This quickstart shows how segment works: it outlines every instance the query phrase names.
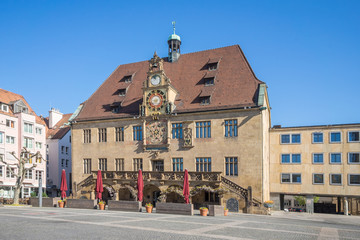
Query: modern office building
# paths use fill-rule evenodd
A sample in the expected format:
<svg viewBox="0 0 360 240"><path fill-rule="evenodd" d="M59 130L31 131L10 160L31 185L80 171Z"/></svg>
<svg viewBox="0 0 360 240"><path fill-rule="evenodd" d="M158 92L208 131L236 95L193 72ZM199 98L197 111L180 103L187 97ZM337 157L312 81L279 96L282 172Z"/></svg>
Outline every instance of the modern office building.
<svg viewBox="0 0 360 240"><path fill-rule="evenodd" d="M293 197L299 195L306 196L310 201L315 196L320 197L318 203L315 203L315 212L343 212L347 202L348 208L350 214L360 215L360 124L339 124L339 125L288 127L274 126L270 131L270 183L271 197L275 202L276 209L293 208L301 208Z"/></svg>

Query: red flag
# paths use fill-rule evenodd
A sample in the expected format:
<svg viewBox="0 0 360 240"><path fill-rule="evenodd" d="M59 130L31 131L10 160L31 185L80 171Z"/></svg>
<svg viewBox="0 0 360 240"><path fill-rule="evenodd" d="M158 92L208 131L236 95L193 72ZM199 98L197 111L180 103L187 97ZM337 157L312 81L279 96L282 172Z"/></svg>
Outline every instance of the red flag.
<svg viewBox="0 0 360 240"><path fill-rule="evenodd" d="M102 198L103 187L103 183L102 179L101 170L98 170L97 176L96 187L96 198L101 200Z"/></svg>
<svg viewBox="0 0 360 240"><path fill-rule="evenodd" d="M68 190L67 186L66 177L65 169L62 170L61 179L61 184L60 188L61 192L61 198L64 199L66 198L66 191Z"/></svg>
<svg viewBox="0 0 360 240"><path fill-rule="evenodd" d="M144 185L143 180L142 173L141 169L139 169L138 176L137 186L138 190L138 201L143 201L143 191Z"/></svg>
<svg viewBox="0 0 360 240"><path fill-rule="evenodd" d="M183 190L183 194L185 199L186 204L189 204L189 198L190 194L189 187L189 180L188 173L187 169L185 169L184 178Z"/></svg>

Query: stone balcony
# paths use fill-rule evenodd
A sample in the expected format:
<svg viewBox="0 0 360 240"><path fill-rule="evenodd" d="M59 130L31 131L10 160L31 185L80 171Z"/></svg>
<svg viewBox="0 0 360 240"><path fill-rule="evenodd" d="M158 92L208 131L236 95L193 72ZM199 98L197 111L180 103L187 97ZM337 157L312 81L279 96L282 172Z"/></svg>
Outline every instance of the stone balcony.
<svg viewBox="0 0 360 240"><path fill-rule="evenodd" d="M148 171L143 171L143 179L145 183L152 181L159 181L165 183L169 185L181 182L183 182L184 178L184 172L170 172ZM137 181L138 177L138 171L102 171L102 175L103 181L109 182L107 181L122 182L126 182ZM200 183L201 182L205 184L207 183L218 184L221 182L221 176L222 172L189 172L189 181L191 185ZM92 171L92 179L97 179L97 171Z"/></svg>

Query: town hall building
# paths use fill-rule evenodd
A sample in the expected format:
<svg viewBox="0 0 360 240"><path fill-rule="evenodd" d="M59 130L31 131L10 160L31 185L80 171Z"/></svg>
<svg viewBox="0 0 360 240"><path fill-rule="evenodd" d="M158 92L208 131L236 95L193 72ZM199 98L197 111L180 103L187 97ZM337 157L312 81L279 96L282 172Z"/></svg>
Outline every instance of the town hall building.
<svg viewBox="0 0 360 240"><path fill-rule="evenodd" d="M266 84L257 78L240 47L236 45L193 53L181 54L181 39L175 32L168 38L168 57L162 58L155 53L150 60L118 66L106 81L79 107L77 116L71 121L72 149L73 197L94 199L94 193L97 169L103 170L104 199L129 200L136 198L137 171L142 168L144 180L144 203L150 202L154 204L158 201L183 202L183 198L178 193L182 188L185 168L189 171L191 196L190 200L196 208L210 204L221 204L235 211L249 211L250 208L270 199L270 156L269 147L270 111Z"/></svg>

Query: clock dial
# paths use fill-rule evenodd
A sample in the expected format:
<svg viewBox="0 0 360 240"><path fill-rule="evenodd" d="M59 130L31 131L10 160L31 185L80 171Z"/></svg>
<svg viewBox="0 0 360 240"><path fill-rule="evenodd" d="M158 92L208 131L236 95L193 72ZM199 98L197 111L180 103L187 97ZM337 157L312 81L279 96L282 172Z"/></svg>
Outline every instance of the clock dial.
<svg viewBox="0 0 360 240"><path fill-rule="evenodd" d="M153 76L152 76L151 80L151 84L155 86L159 85L161 80L160 76L159 75L155 75Z"/></svg>
<svg viewBox="0 0 360 240"><path fill-rule="evenodd" d="M147 106L150 110L155 111L160 111L163 107L164 109L164 103L166 100L166 96L164 92L160 90L154 90L150 92L149 92L146 98Z"/></svg>

